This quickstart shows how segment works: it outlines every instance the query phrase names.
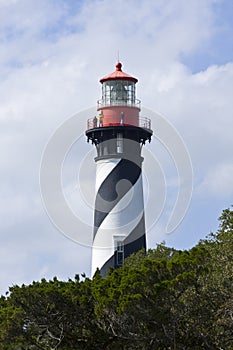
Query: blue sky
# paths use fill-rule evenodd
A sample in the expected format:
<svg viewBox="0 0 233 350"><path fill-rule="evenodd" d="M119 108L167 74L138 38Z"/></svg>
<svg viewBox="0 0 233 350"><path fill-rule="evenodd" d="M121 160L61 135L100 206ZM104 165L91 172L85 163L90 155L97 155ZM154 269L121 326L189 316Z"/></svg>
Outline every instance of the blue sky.
<svg viewBox="0 0 233 350"><path fill-rule="evenodd" d="M182 59L181 57L182 62L190 68L193 72L197 72L205 69L209 66L214 64L221 65L232 60L232 38L233 32L232 23L233 3L230 1L215 1L212 5L214 20L214 28L213 35L210 37L208 42L204 45L196 52L191 55L187 55ZM200 8L201 11L201 5Z"/></svg>
<svg viewBox="0 0 233 350"><path fill-rule="evenodd" d="M232 22L233 6L231 0L196 0L146 1L130 0L102 1L0 0L1 75L0 88L0 175L1 179L0 196L0 235L1 239L0 254L0 292L5 293L9 286L55 276L64 279L83 272L90 276L90 248L79 245L60 233L47 216L40 194L39 177L41 159L45 147L55 130L71 116L95 105L101 94L100 78L114 70L118 49L125 72L138 77L137 94L144 106L163 115L174 127L181 136L188 149L193 165L194 185L192 198L189 209L179 227L168 236L165 232L166 224L171 213L178 190L176 171L173 163L163 146L155 139L145 152L152 152L163 170L166 180L166 198L162 213L148 234L149 247L153 247L162 240L180 249L188 249L218 227L217 217L221 214L221 210L232 205L233 185L232 139L233 47L232 42L233 26ZM72 194L70 204L78 207L75 189L80 164L87 158L88 169L86 176L82 175L79 186L91 189L88 195L92 201L94 165L89 160L95 153L82 137L70 150L64 171L64 191ZM160 200L156 184L149 185L151 199ZM80 126L84 132L86 120L82 120ZM90 208L86 215L91 223Z"/></svg>

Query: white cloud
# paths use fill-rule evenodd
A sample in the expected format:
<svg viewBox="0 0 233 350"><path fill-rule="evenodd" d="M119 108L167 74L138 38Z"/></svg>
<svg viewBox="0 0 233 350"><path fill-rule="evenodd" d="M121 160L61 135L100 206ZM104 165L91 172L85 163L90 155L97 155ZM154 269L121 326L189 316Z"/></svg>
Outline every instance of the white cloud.
<svg viewBox="0 0 233 350"><path fill-rule="evenodd" d="M218 164L207 173L204 179L198 189L198 192L201 197L209 195L212 197L217 198L229 198L229 200L231 200L233 195L233 162L226 164Z"/></svg>
<svg viewBox="0 0 233 350"><path fill-rule="evenodd" d="M42 278L51 279L55 276L61 279L73 278L76 273L80 274L84 272L90 274L89 262L90 258L90 249L83 247L82 248L59 233L50 224L46 223L47 217L40 216L39 220L28 221L26 226L17 224L18 230L10 231L1 231L1 242L5 243L0 245L0 258L1 274L0 289L1 293L5 293L9 286L16 284L30 283L34 280L39 280Z"/></svg>
<svg viewBox="0 0 233 350"><path fill-rule="evenodd" d="M180 64L174 63L167 74L163 69L157 72L147 90L150 97L149 103L155 108L163 112L176 126L182 135L189 149L194 165L194 172L205 171L214 164L223 160L232 160L232 154L233 143L232 134L232 124L231 99L233 88L233 64L229 63L223 66L213 66L197 74L193 74Z"/></svg>

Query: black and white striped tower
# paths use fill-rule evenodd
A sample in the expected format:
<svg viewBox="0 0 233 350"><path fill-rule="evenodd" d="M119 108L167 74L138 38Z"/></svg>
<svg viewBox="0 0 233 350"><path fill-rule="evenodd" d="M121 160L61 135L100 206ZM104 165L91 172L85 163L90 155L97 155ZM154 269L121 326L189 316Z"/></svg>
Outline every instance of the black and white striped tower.
<svg viewBox="0 0 233 350"><path fill-rule="evenodd" d="M140 101L136 99L135 88L137 79L123 72L119 61L113 73L101 79L102 89L102 98L98 102L97 110L99 115L88 120L88 124L86 134L88 142L90 141L96 146L97 154L95 160L97 168L96 175L96 191L92 256L92 276L98 267L104 277L110 267L116 268L122 265L125 258L141 249L146 247L146 240L142 176L142 161L141 150L146 141L151 141L152 132L150 119L140 117Z"/></svg>

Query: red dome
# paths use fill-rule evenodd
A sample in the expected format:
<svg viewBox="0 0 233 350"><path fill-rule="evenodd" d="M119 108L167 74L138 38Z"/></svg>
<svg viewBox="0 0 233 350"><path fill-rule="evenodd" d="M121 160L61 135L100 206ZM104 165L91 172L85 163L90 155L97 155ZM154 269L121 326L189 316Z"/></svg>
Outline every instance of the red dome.
<svg viewBox="0 0 233 350"><path fill-rule="evenodd" d="M101 84L102 83L108 80L129 80L135 82L133 83L137 83L138 80L135 78L125 73L121 70L122 66L123 65L119 62L117 62L116 66L116 70L112 73L106 76L101 79L100 80Z"/></svg>

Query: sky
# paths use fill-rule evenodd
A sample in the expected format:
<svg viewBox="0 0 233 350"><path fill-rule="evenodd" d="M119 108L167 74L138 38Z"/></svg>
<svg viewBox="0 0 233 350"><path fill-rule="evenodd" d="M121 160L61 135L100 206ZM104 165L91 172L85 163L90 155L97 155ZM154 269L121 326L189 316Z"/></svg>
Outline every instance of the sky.
<svg viewBox="0 0 233 350"><path fill-rule="evenodd" d="M67 232L60 232L60 228L52 221L41 195L40 180L41 165L46 146L57 130L64 130L64 126L74 115L77 123L77 140L68 140L69 147L62 168L62 186L70 207L82 219L77 227L77 235L83 228L81 221L85 224L86 234L90 242L94 193L95 167L93 159L95 155L94 147L86 143L85 136L86 119L92 117L97 101L101 96L100 78L114 71L118 56L123 65L122 70L138 78L137 94L146 110L147 116L155 120L153 113L162 117L182 141L190 157L193 171L193 189L190 204L180 224L168 234L166 228L180 190L177 175L176 163L166 147L155 135L160 125L153 125L154 136L151 144L144 147L145 167L144 178L146 219L148 224L148 247L152 248L162 241L178 249L189 249L211 232L217 230L219 224L218 219L222 210L232 205L233 185L233 139L232 135L233 123L232 107L233 85L233 25L232 21L233 5L232 0L143 0L117 0L113 2L106 0L40 0L0 0L0 173L0 294L4 294L10 286L56 276L64 280L85 272L90 277L91 261L90 244L75 238ZM81 205L86 200L88 205Z"/></svg>

